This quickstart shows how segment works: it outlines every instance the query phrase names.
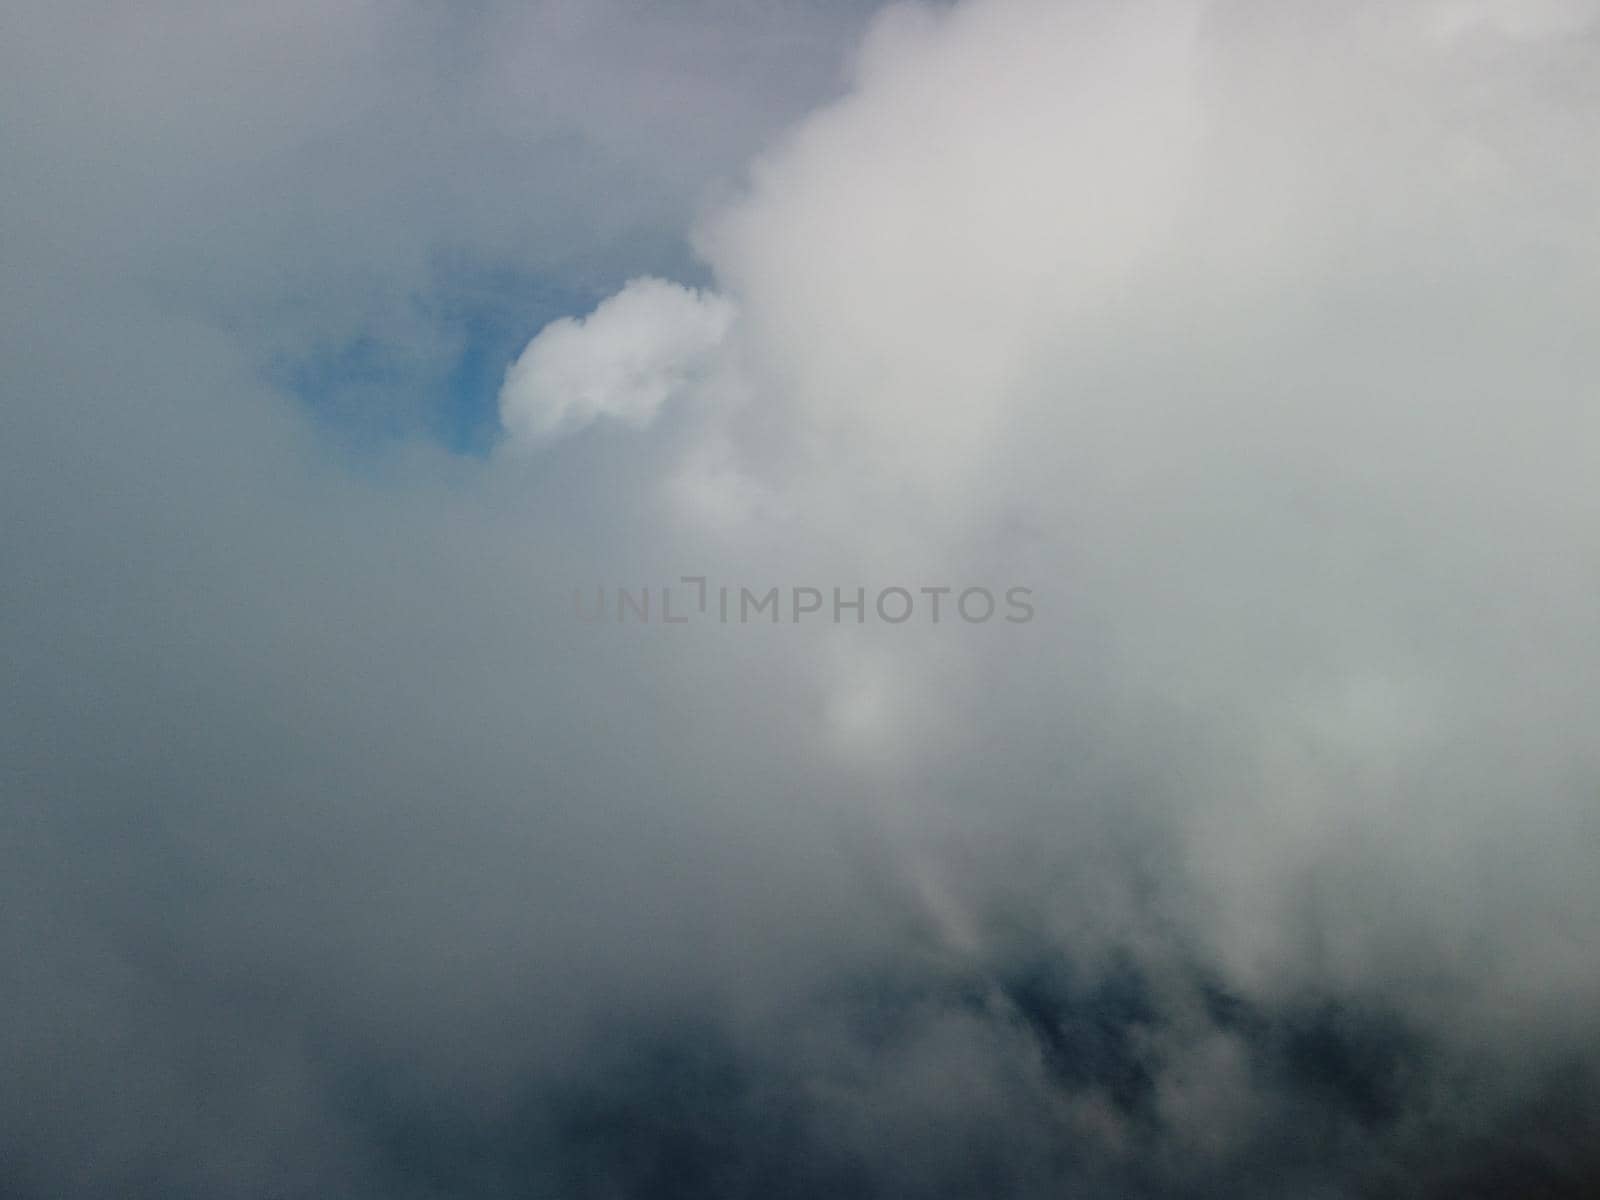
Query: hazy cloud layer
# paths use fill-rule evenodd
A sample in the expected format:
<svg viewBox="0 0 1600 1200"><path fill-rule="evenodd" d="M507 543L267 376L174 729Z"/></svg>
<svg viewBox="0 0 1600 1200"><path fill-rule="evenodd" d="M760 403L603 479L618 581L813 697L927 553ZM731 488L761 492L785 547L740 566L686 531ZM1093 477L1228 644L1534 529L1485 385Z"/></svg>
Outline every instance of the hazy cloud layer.
<svg viewBox="0 0 1600 1200"><path fill-rule="evenodd" d="M0 1191L9 1196L1585 1196L1596 1179L1600 797L1600 394L1600 11L1588 3L967 2L879 13L845 4L277 5L264 15L178 4L14 6L0 25L8 170L0 213L0 906L4 925ZM587 298L506 365L498 450L481 462L406 442L353 462L275 382L274 364L375 342L408 380L437 380L459 350L453 307L505 303L511 275ZM662 623L660 588L695 609L685 577L781 597L780 621ZM652 622L576 620L571 591L652 588ZM972 622L951 606L964 588L1030 588L1033 620ZM882 620L870 597L944 588L944 619ZM833 620L834 589L868 603Z"/></svg>

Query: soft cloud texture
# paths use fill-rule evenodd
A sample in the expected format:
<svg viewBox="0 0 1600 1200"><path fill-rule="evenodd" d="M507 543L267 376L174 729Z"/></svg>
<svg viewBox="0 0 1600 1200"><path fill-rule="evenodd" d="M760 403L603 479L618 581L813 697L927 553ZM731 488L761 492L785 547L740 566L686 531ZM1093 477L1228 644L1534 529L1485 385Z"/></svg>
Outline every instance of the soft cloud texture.
<svg viewBox="0 0 1600 1200"><path fill-rule="evenodd" d="M894 7L874 19L841 95L833 63L867 16L849 5L485 5L447 17L411 7L290 6L259 17L161 4L141 18L79 5L21 6L5 16L8 172L1 275L0 594L0 908L6 915L0 1191L17 1196L1583 1196L1594 1189L1600 1037L1597 564L1600 43L1592 4L971 1ZM454 305L508 303L502 272L587 297L531 338L500 395L506 452L467 462L414 444L352 463L264 367L366 338L397 348L417 379L451 360ZM1031 586L1033 623L585 624L571 618L570 589L668 584L687 573L754 587Z"/></svg>
<svg viewBox="0 0 1600 1200"><path fill-rule="evenodd" d="M704 377L733 317L730 304L719 296L705 295L659 279L638 279L607 300L585 319L565 318L544 327L509 370L500 397L501 419L514 440L534 444L578 431L599 419L609 418L635 428L647 427L668 400L706 382Z"/></svg>
<svg viewBox="0 0 1600 1200"><path fill-rule="evenodd" d="M1357 6L1331 20L1299 6L1046 4L1009 1L891 12L867 41L853 94L803 123L757 164L747 192L706 219L697 240L740 316L723 354L746 402L714 407L663 483L673 497L706 460L760 520L680 511L729 560L812 580L1025 580L1053 601L1047 642L819 631L822 736L925 844L945 820L995 836L994 871L1022 846L1099 840L1148 823L1170 855L1154 892L1123 913L1053 914L1070 940L1143 940L1155 920L1252 997L1379 997L1466 1047L1532 1038L1590 1042L1600 982L1591 936L1600 916L1583 849L1593 842L1597 640L1591 614L1595 522L1592 322L1600 161L1582 113L1594 112L1592 6ZM908 845L907 869L957 945L973 943L994 882ZM1053 808L1046 764L1063 754L1105 762L1112 778L1066 786ZM1019 718L1029 703L1076 723L1083 741ZM1124 794L1103 817L1082 806L1095 786ZM1096 878L1086 899L1104 906L1120 885ZM985 816L955 815L981 795Z"/></svg>

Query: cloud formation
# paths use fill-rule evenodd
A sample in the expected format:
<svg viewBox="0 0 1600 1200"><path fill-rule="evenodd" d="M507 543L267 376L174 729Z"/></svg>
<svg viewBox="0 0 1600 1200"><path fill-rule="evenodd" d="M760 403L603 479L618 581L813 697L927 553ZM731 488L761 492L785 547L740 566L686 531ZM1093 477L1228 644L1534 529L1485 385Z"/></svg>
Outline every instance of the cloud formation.
<svg viewBox="0 0 1600 1200"><path fill-rule="evenodd" d="M642 278L631 282L584 319L564 318L544 327L508 370L500 396L501 420L513 440L534 444L575 432L604 417L637 428L649 426L665 403L695 386L704 386L704 375L732 320L731 306L719 296L702 294L659 279Z"/></svg>
<svg viewBox="0 0 1600 1200"><path fill-rule="evenodd" d="M894 6L872 19L841 94L830 65L867 19L855 6L696 4L484 6L450 18L351 3L241 18L157 5L146 24L69 5L14 9L1 42L11 99L1 331L0 595L0 908L6 915L0 1193L28 1196L1586 1196L1598 1172L1600 957L1597 545L1600 20L1587 2L990 1ZM506 270L588 298L532 335L504 377L501 450L479 462L412 445L354 462L330 445L263 364L365 339L411 348L418 378L451 361L451 305ZM685 574L754 588L1031 587L1031 622L578 622L571 589L677 585Z"/></svg>

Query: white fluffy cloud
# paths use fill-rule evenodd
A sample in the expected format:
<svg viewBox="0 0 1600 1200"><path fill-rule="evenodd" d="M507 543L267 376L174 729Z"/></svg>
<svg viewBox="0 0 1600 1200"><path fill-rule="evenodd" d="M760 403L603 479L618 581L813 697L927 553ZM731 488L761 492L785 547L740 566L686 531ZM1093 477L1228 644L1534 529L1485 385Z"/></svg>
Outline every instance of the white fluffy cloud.
<svg viewBox="0 0 1600 1200"><path fill-rule="evenodd" d="M657 279L635 279L586 318L563 318L543 328L509 369L500 397L502 420L515 441L535 444L578 431L605 417L637 429L650 425L667 401L705 383L734 315L727 300Z"/></svg>
<svg viewBox="0 0 1600 1200"><path fill-rule="evenodd" d="M675 333L670 343L710 356L672 379L738 376L737 402L702 405L699 440L663 448L660 483L675 497L715 492L718 504L684 507L682 536L738 561L800 564L824 583L875 574L918 585L965 576L1036 586L1055 623L1046 644L926 644L902 636L837 634L824 662L819 745L843 712L876 786L907 794L950 746L1023 764L1050 750L975 714L969 689L998 663L1036 682L1046 711L1125 713L1108 736L1168 765L1164 818L1200 937L1243 987L1365 986L1411 960L1467 971L1455 948L1474 935L1501 949L1470 964L1482 999L1529 961L1563 957L1565 985L1600 1000L1600 971L1522 932L1565 910L1600 919L1600 893L1567 847L1585 826L1594 780L1563 775L1557 763L1591 762L1584 717L1600 715L1586 547L1597 537L1590 388L1600 369L1587 329L1600 289L1600 145L1593 141L1595 48L1576 5L1311 5L974 0L949 10L895 9L882 19L862 52L852 93L803 123L754 166L747 188L704 221L697 240L740 318L722 342ZM545 429L565 412L652 412L669 387L610 348L604 305L586 327L561 322L530 345ZM1512 885L1491 911L1451 909L1472 878L1500 871L1505 844L1536 836L1508 815L1512 804L1547 832L1545 871ZM1196 742L1164 744L1156 714L1187 714ZM861 661L874 664L870 709L858 696ZM1073 838L1074 816L1044 836ZM760 519L728 521L741 502Z"/></svg>

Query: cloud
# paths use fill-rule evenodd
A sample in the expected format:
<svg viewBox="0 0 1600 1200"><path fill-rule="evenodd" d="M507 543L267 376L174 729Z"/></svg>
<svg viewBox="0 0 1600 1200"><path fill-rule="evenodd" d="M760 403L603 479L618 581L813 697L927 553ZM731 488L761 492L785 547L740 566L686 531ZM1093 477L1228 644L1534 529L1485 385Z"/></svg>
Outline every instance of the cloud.
<svg viewBox="0 0 1600 1200"><path fill-rule="evenodd" d="M858 712L863 664L872 664L873 721L855 721L855 741L893 728L894 770L878 780L924 820L944 789L913 781L950 746L1004 768L1026 794L1051 750L1014 725L1008 699L988 722L974 707L976 680L1031 679L1046 710L1126 713L1104 733L1162 766L1164 795L1130 796L1176 839L1176 905L1207 913L1193 931L1241 987L1405 987L1419 956L1458 980L1461 1017L1514 976L1524 929L1561 912L1597 911L1579 864L1549 845L1540 878L1522 877L1486 912L1456 902L1505 858L1508 796L1538 807L1541 829L1581 838L1592 784L1552 773L1556 761L1590 761L1577 715L1597 710L1581 555L1595 522L1587 451L1571 437L1594 360L1578 347L1598 249L1587 213L1600 183L1600 163L1572 118L1594 105L1577 68L1594 49L1562 23L1529 37L1544 8L1505 6L1474 41L1438 39L1435 7L1355 8L1312 39L1301 11L1181 3L1149 9L981 0L946 11L896 10L867 39L852 93L805 121L755 164L747 190L704 220L697 240L741 316L721 352L745 402L705 406L699 442L664 444L668 496L713 461L724 505L681 509L687 535L748 562L776 539L804 578L1017 578L1057 601L1049 643L993 644L834 633L826 713ZM1549 702L1511 709L1501 698L1509 671ZM1600 979L1571 958L1565 982L1591 997ZM1159 711L1196 732L1157 734ZM1505 938L1500 951L1463 958L1464 947ZM764 519L728 522L740 498ZM1058 818L1080 836L1075 798ZM994 824L1038 829L1008 809Z"/></svg>
<svg viewBox="0 0 1600 1200"><path fill-rule="evenodd" d="M635 428L647 427L671 399L701 385L734 316L727 300L656 279L637 279L603 302L587 319L565 318L544 327L508 370L500 398L502 422L515 441L534 444L574 433L605 417Z"/></svg>
<svg viewBox="0 0 1600 1200"><path fill-rule="evenodd" d="M1594 361L1580 346L1598 247L1589 221L1600 165L1573 116L1594 106L1579 69L1594 47L1539 6L1496 8L1473 39L1439 37L1439 8L1358 6L1312 37L1307 9L1177 3L1154 9L979 1L945 11L895 10L872 31L849 95L806 120L754 165L747 189L702 221L697 241L740 316L721 352L745 402L704 406L699 438L663 440L666 497L720 481L719 504L680 507L683 535L743 563L763 563L775 541L799 583L877 573L928 583L974 575L1027 580L1054 606L1050 640L1007 643L819 631L819 746L839 747L841 714L851 714L848 763L897 830L905 870L954 945L972 946L1021 847L1152 837L1165 866L1151 894L1122 909L1118 868L1073 867L1093 917L1072 917L1045 882L1001 888L1006 904L1042 905L1080 955L1168 924L1238 992L1272 1003L1304 992L1380 996L1459 1046L1562 1022L1514 981L1531 969L1586 1007L1600 987L1579 940L1528 931L1593 918L1600 900L1568 846L1587 837L1591 773L1581 715L1600 711L1581 555L1596 514L1586 450L1571 437ZM987 870L958 868L934 845L945 823L997 839ZM1076 729L1018 722L1019 694ZM1506 703L1507 675L1521 679L1544 703ZM1090 804L1097 787L1121 796L1120 807Z"/></svg>
<svg viewBox="0 0 1600 1200"><path fill-rule="evenodd" d="M856 6L695 4L482 6L450 16L354 4L241 19L177 5L105 27L71 4L15 8L0 46L9 91L0 419L0 901L12 947L0 967L0 1191L17 1196L1449 1195L1592 1192L1597 1085L1596 682L1593 449L1597 49L1578 6L979 0L882 12L842 78L834 57L867 20ZM469 293L530 336L500 395L506 452L468 461L409 443L351 462L262 367L374 338L420 378L452 362L447 313ZM1031 587L1029 622L579 623L571 589L676 585L686 574L739 588ZM497 312L547 272L574 315Z"/></svg>

